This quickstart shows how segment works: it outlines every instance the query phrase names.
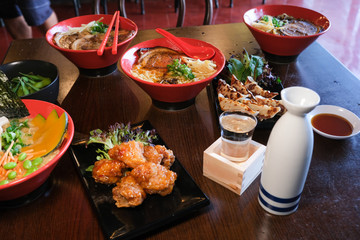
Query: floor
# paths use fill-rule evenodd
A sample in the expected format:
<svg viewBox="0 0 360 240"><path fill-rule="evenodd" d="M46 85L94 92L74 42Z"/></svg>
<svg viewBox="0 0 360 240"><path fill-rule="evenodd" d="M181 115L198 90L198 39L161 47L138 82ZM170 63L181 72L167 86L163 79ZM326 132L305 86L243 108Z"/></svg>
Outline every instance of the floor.
<svg viewBox="0 0 360 240"><path fill-rule="evenodd" d="M340 5L337 0L266 0L266 4L284 4L301 6L312 9L321 13L328 17L331 22L331 29L317 40L322 45L360 79L360 10L360 0L354 0L342 1ZM133 0L126 0L127 17L133 20L138 26L140 30L145 29L151 29L157 27L167 28L176 26L177 15L174 10L174 0L145 0L145 15L141 15L140 8L140 4ZM229 6L230 0L219 0L219 8L216 8L214 3L214 12L212 24L216 24L238 22L242 22L242 16L245 11L262 3L262 0L234 0L234 5L231 9ZM203 0L188 0L186 3L186 12L184 26L201 25L203 21L205 12L205 4ZM52 5L57 14L60 21L75 16L72 0L53 0ZM0 60L2 60L12 39L7 33L5 27L0 27ZM81 0L80 15L92 14L92 7L91 0ZM117 1L113 0L108 0L108 11L111 15L117 8ZM35 28L34 30L34 37L42 37Z"/></svg>

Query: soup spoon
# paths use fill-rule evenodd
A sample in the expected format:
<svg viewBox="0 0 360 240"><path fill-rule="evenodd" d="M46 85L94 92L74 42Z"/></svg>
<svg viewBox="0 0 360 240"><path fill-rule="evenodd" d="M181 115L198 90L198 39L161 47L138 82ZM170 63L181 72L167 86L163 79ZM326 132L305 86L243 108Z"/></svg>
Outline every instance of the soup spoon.
<svg viewBox="0 0 360 240"><path fill-rule="evenodd" d="M203 60L205 60L209 59L213 57L216 51L212 48L204 46L196 46L189 44L185 42L179 38L164 30L160 28L156 28L156 32L157 32L165 37L171 42L181 49L186 55L192 58Z"/></svg>

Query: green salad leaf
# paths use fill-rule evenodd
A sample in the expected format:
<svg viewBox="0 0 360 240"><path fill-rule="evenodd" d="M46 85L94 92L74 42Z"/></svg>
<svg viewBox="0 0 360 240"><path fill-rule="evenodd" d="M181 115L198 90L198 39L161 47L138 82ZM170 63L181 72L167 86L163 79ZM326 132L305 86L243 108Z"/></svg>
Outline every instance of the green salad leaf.
<svg viewBox="0 0 360 240"><path fill-rule="evenodd" d="M248 76L252 77L260 86L266 89L272 89L272 91L279 91L282 87L282 82L280 78L272 73L272 70L264 57L256 55L250 55L245 48L241 54L232 55L228 61L227 59L226 69L229 70L224 73L228 76L224 76L229 82L233 74L239 81L240 79L244 84Z"/></svg>
<svg viewBox="0 0 360 240"><path fill-rule="evenodd" d="M229 59L227 67L231 73L231 74L235 75L237 79L243 82L245 82L247 77L250 76L254 78L252 79L255 79L260 75L263 73L264 62L262 58L262 57L254 55L249 55L247 51L245 49L243 53L242 59L232 58Z"/></svg>
<svg viewBox="0 0 360 240"><path fill-rule="evenodd" d="M89 140L86 145L93 143L98 143L103 145L103 149L97 151L101 159L109 159L107 151L115 146L125 142L133 140L141 142L145 145L149 145L152 141L156 139L157 137L154 130L144 130L140 128L132 128L130 123L126 124L120 123L116 123L108 127L110 128L106 131L100 130L102 129L97 129L90 131L90 135Z"/></svg>
<svg viewBox="0 0 360 240"><path fill-rule="evenodd" d="M111 159L107 151L112 148L116 145L120 145L123 142L127 142L133 140L140 142L142 142L145 146L150 144L158 138L154 129L150 130L144 130L140 127L136 127L132 128L130 123L126 124L120 123L116 123L113 125L109 126L109 130L105 131L97 129L90 131L90 136L87 145L94 143L102 144L104 148L100 148L96 150L97 155L96 159L98 160L107 159ZM94 166L91 165L85 170L91 172Z"/></svg>

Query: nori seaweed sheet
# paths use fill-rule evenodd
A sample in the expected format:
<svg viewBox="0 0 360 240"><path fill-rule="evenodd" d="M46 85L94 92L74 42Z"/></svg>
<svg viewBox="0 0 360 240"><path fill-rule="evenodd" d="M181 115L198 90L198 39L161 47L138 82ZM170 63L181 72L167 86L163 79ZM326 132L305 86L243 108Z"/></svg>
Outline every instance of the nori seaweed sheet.
<svg viewBox="0 0 360 240"><path fill-rule="evenodd" d="M0 71L0 116L4 116L10 119L13 118L20 118L25 117L29 115L29 112L25 105L17 95L17 94L13 92L10 88L8 81L8 79L4 72Z"/></svg>

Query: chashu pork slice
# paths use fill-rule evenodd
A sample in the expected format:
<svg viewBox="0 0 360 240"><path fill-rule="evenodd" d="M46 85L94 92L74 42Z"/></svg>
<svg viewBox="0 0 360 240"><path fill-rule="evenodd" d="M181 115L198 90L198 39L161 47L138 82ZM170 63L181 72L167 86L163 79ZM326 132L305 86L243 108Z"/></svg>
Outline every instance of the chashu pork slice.
<svg viewBox="0 0 360 240"><path fill-rule="evenodd" d="M56 32L53 38L54 43L58 46L65 49L70 49L71 44L78 38L78 34L74 34L70 35L59 32Z"/></svg>
<svg viewBox="0 0 360 240"><path fill-rule="evenodd" d="M94 50L99 48L101 44L103 38L99 35L96 35L88 34L74 41L70 46L71 49L76 50Z"/></svg>
<svg viewBox="0 0 360 240"><path fill-rule="evenodd" d="M291 36L304 36L317 34L321 29L321 28L311 23L306 21L296 20L280 28L280 33L281 31L284 35Z"/></svg>
<svg viewBox="0 0 360 240"><path fill-rule="evenodd" d="M181 53L171 49L164 47L156 47L152 48L143 48L138 50L140 58L139 56L138 62L140 66L146 69L161 69L166 70L168 65L172 64L175 59L180 59L180 57L185 55Z"/></svg>

